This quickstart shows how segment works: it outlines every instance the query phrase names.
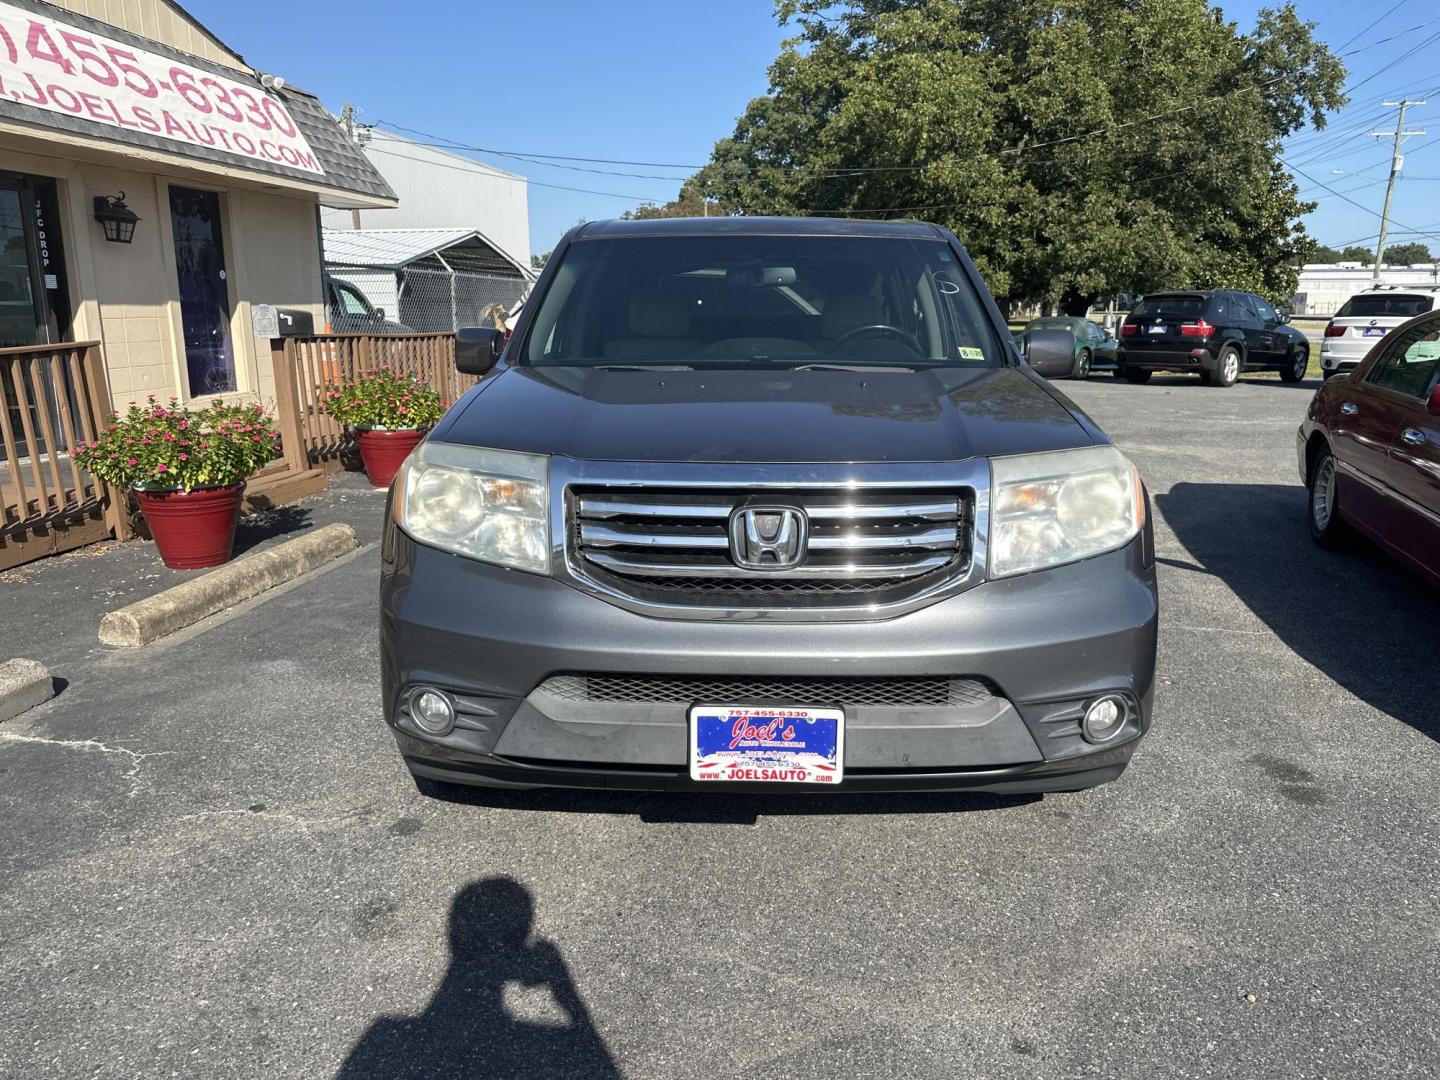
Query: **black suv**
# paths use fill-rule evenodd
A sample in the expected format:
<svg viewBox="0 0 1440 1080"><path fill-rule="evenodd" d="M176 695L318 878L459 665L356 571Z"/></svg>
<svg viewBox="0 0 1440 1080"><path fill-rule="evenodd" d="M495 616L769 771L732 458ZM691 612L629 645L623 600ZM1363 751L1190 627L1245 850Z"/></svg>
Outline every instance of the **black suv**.
<svg viewBox="0 0 1440 1080"><path fill-rule="evenodd" d="M1181 291L1150 294L1135 306L1122 327L1117 362L1120 373L1131 383L1146 383L1155 371L1196 372L1208 386L1231 387L1244 370L1278 370L1283 381L1295 384L1303 380L1308 365L1309 343L1304 334L1286 324L1289 316L1279 314L1268 302L1253 293L1234 291Z"/></svg>

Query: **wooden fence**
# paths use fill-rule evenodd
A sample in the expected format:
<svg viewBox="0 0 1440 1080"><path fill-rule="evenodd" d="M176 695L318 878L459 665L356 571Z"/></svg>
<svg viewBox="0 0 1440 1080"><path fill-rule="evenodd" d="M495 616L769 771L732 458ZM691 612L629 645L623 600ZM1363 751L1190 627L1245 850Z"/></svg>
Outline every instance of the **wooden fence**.
<svg viewBox="0 0 1440 1080"><path fill-rule="evenodd" d="M116 492L76 466L69 453L76 442L94 440L112 410L101 348L97 341L0 349L0 523L0 571L42 556L69 550L113 535L122 540L133 536L128 495ZM272 343L276 421L281 434L281 456L249 479L245 495L246 509L261 510L288 503L326 488L329 474L355 464L353 438L324 409L325 386L349 381L382 365L414 375L434 387L449 405L478 380L455 371L453 333L390 335L360 334L278 339Z"/></svg>
<svg viewBox="0 0 1440 1080"><path fill-rule="evenodd" d="M119 539L132 535L124 501L115 499L108 486L77 466L69 453L76 442L94 440L111 410L101 348L96 341L27 347L0 348L0 571L44 555L70 550L106 537L113 531Z"/></svg>
<svg viewBox="0 0 1440 1080"><path fill-rule="evenodd" d="M434 387L448 406L478 379L458 373L454 367L455 335L450 333L403 335L350 334L278 339L271 343L276 387L276 409L286 455L293 468L319 468L332 473L346 467L354 451L353 438L324 408L326 385L353 381L359 374L387 365L393 370L411 374Z"/></svg>

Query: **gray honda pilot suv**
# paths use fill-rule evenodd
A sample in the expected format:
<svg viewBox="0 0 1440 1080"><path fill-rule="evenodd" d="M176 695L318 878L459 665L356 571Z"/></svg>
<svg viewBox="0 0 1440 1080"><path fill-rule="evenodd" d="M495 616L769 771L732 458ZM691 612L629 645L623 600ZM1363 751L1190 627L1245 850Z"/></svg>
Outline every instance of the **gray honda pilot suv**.
<svg viewBox="0 0 1440 1080"><path fill-rule="evenodd" d="M763 790L1077 790L1117 778L1152 719L1158 602L1147 494L1134 468L1085 414L1037 374L1016 351L1000 313L957 238L932 224L728 218L591 223L574 229L557 247L502 354L497 331L463 333L456 362L484 377L459 400L402 469L391 490L383 552L381 627L385 719L422 791L451 782L506 787Z"/></svg>

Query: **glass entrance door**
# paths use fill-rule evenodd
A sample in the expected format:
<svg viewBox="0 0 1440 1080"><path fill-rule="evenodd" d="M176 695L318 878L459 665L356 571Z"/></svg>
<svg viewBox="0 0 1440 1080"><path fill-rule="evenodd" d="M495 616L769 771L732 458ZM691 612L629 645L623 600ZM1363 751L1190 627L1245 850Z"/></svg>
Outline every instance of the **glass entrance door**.
<svg viewBox="0 0 1440 1080"><path fill-rule="evenodd" d="M0 178L0 347L35 345L45 341L45 321L36 282L37 275L28 214L32 201L26 197L19 183Z"/></svg>
<svg viewBox="0 0 1440 1080"><path fill-rule="evenodd" d="M190 396L233 391L237 388L231 328L231 312L225 262L219 197L217 193L171 186L170 201Z"/></svg>

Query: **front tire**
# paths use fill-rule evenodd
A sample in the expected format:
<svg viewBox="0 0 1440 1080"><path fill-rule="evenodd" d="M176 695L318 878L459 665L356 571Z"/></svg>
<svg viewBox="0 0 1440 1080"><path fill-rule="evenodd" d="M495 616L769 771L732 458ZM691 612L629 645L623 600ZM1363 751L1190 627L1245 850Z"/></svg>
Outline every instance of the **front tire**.
<svg viewBox="0 0 1440 1080"><path fill-rule="evenodd" d="M1133 384L1142 385L1149 382L1153 372L1146 370L1141 370L1127 367L1122 370L1123 377L1129 382Z"/></svg>
<svg viewBox="0 0 1440 1080"><path fill-rule="evenodd" d="M1327 446L1322 448L1311 465L1307 487L1307 516L1311 538L1322 547L1337 549L1344 547L1349 538L1348 528L1342 518L1339 509L1338 486L1336 481L1337 465L1331 450Z"/></svg>
<svg viewBox="0 0 1440 1080"><path fill-rule="evenodd" d="M1308 350L1304 347L1297 347L1293 353L1289 363L1280 373L1281 380L1286 383L1297 384L1303 381L1308 368Z"/></svg>
<svg viewBox="0 0 1440 1080"><path fill-rule="evenodd" d="M1089 349L1084 349L1081 352L1075 368L1072 374L1072 378L1078 380L1087 380L1090 374L1092 363L1092 356Z"/></svg>
<svg viewBox="0 0 1440 1080"><path fill-rule="evenodd" d="M1234 346L1226 346L1220 352L1213 371L1201 372L1207 385L1227 388L1233 386L1239 377L1242 364L1239 352Z"/></svg>

